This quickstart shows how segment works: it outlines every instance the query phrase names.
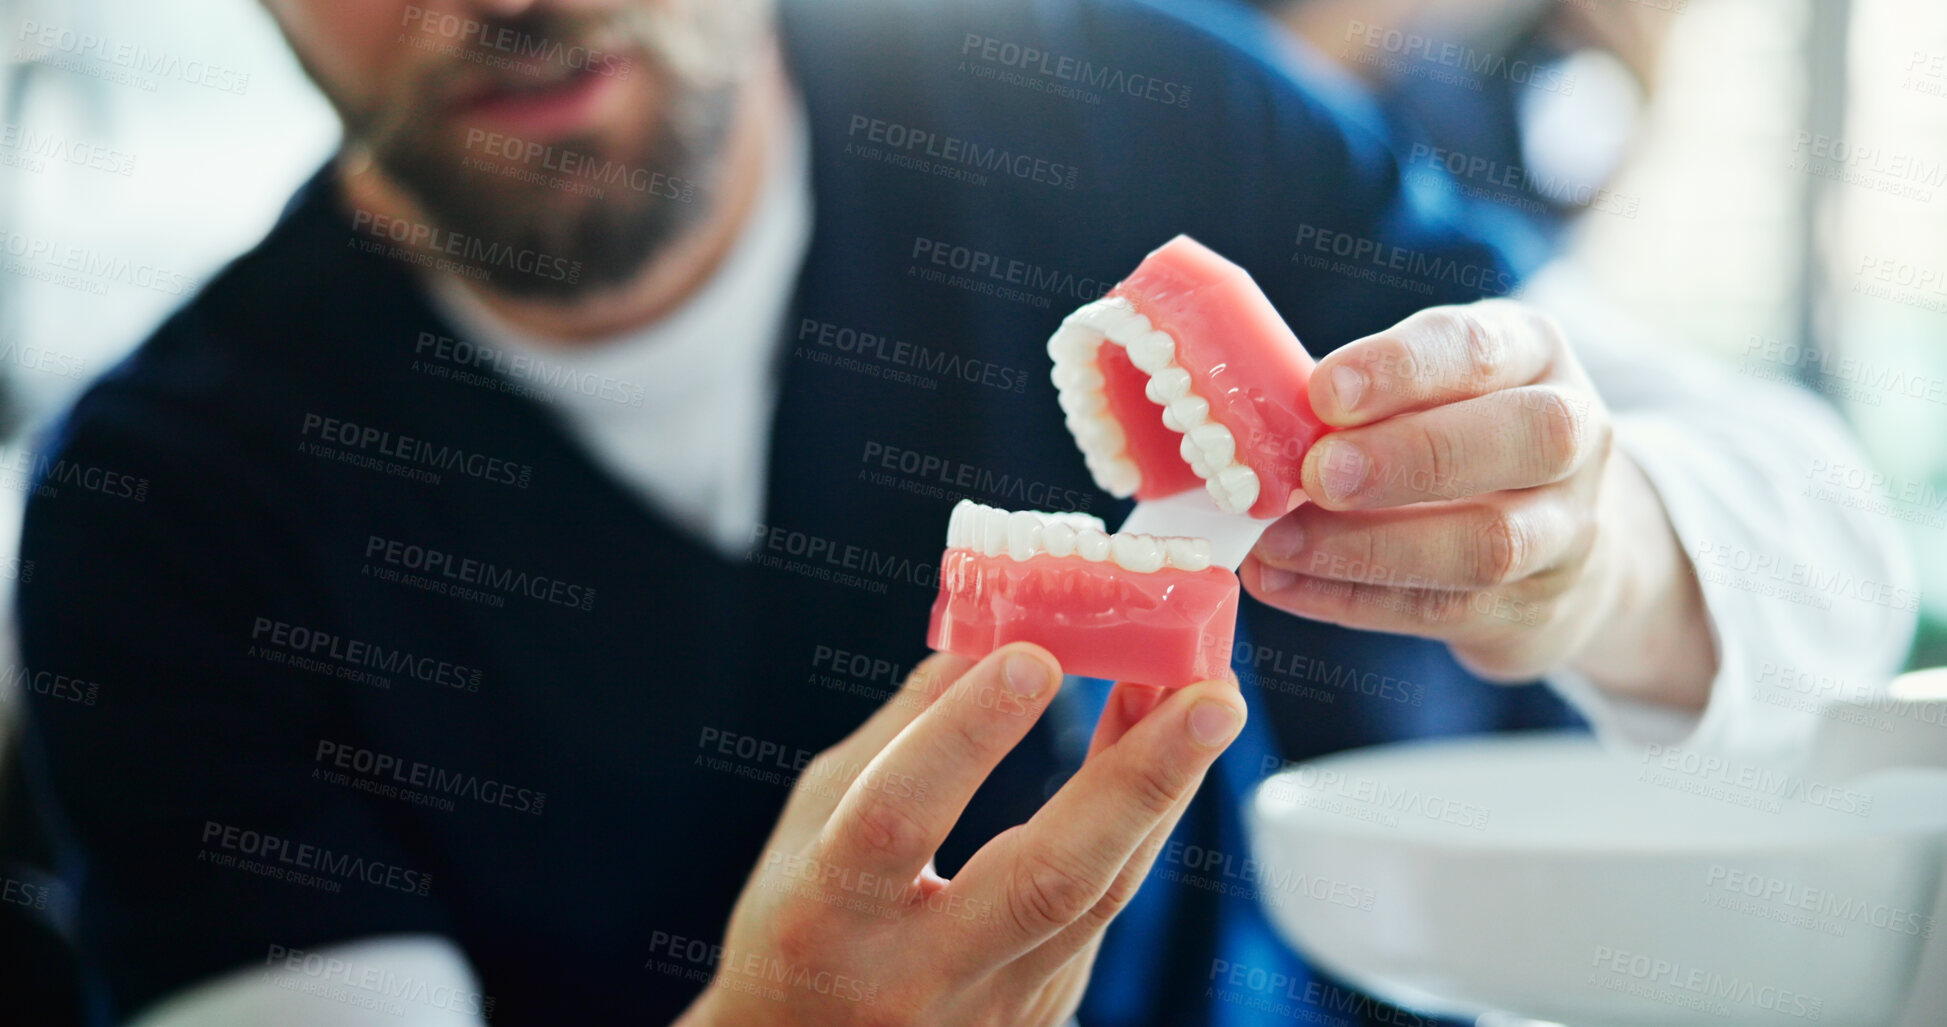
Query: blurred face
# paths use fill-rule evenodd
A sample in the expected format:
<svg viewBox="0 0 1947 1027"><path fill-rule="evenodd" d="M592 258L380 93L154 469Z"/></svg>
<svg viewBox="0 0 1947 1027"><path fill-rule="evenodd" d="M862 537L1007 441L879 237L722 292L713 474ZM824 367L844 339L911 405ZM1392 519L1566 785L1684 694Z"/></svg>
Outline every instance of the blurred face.
<svg viewBox="0 0 1947 1027"><path fill-rule="evenodd" d="M349 145L359 148L441 228L495 244L538 251L582 263L578 285L537 275L497 277L493 288L510 294L545 297L621 284L708 210L708 185L718 180L733 109L769 29L769 0L266 0L305 67L342 116Z"/></svg>

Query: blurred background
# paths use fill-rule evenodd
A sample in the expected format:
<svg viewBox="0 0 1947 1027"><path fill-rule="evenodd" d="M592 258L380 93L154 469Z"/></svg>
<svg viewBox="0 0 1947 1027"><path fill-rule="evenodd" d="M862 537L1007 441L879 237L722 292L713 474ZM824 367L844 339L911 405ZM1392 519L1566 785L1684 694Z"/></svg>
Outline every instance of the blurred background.
<svg viewBox="0 0 1947 1027"><path fill-rule="evenodd" d="M1828 397L1853 422L1878 467L1851 474L1830 498L1874 511L1886 532L1905 534L1920 570L1924 620L1911 665L1947 664L1947 370L1947 5L1935 0L1363 0L1262 3L1294 37L1368 86L1393 115L1421 126L1424 140L1398 155L1408 177L1447 169L1443 184L1529 221L1612 300L1671 342L1716 353L1751 376L1796 381ZM40 432L82 388L271 225L291 191L334 150L338 126L287 53L267 16L251 0L0 0L0 478L0 551L12 554ZM1461 76L1403 42L1420 37L1532 62L1520 73ZM15 672L0 678L0 740L19 705ZM33 569L6 565L8 583Z"/></svg>

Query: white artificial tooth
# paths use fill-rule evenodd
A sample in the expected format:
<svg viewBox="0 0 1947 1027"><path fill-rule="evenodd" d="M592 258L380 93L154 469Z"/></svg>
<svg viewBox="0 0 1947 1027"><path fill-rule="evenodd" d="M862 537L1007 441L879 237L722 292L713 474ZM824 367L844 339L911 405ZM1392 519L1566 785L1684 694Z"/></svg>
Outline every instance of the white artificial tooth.
<svg viewBox="0 0 1947 1027"><path fill-rule="evenodd" d="M1044 524L1061 523L1073 529L1092 528L1106 533L1106 526L1102 519L1092 515L1072 511L1070 512L1047 512L1042 515Z"/></svg>
<svg viewBox="0 0 1947 1027"><path fill-rule="evenodd" d="M1224 467L1231 462L1235 454L1235 439L1229 430L1221 424L1211 422L1192 429L1185 437L1201 450L1206 462L1213 467Z"/></svg>
<svg viewBox="0 0 1947 1027"><path fill-rule="evenodd" d="M1122 344L1152 330L1151 321L1125 302L1118 300L1115 305L1105 308L1099 317L1098 323L1104 335Z"/></svg>
<svg viewBox="0 0 1947 1027"><path fill-rule="evenodd" d="M1179 453L1182 458L1199 478L1208 479L1212 473L1211 465L1205 460L1202 450L1187 436L1183 436L1179 446Z"/></svg>
<svg viewBox="0 0 1947 1027"><path fill-rule="evenodd" d="M1081 529L1076 534L1076 551L1083 559L1093 562L1101 562L1109 558L1111 546L1109 536L1102 532L1091 529Z"/></svg>
<svg viewBox="0 0 1947 1027"><path fill-rule="evenodd" d="M1141 573L1150 573L1160 569L1164 561L1164 548L1155 537L1141 534L1126 533L1114 535L1110 538L1114 562L1125 569Z"/></svg>
<svg viewBox="0 0 1947 1027"><path fill-rule="evenodd" d="M946 543L948 548L967 548L969 533L967 528L974 504L969 500L960 500L954 507L950 516Z"/></svg>
<svg viewBox="0 0 1947 1027"><path fill-rule="evenodd" d="M1160 331L1151 331L1131 339L1126 348L1131 362L1139 369L1152 376L1170 366L1174 355L1174 342L1168 334Z"/></svg>
<svg viewBox="0 0 1947 1027"><path fill-rule="evenodd" d="M1098 390L1063 389L1058 392L1058 404L1063 411L1072 417L1091 414L1104 408L1107 402L1105 393Z"/></svg>
<svg viewBox="0 0 1947 1027"><path fill-rule="evenodd" d="M1039 549L1039 536L1041 532L1041 520L1036 514L1026 511L1017 511L1008 515L1006 521L1007 553L1013 560L1022 561L1030 559Z"/></svg>
<svg viewBox="0 0 1947 1027"><path fill-rule="evenodd" d="M1121 323L1133 310L1126 301L1119 298L1104 297L1079 307L1064 318L1064 326L1074 326L1107 335L1110 328Z"/></svg>
<svg viewBox="0 0 1947 1027"><path fill-rule="evenodd" d="M1145 393L1151 400L1159 405L1166 406L1172 401L1188 394L1191 388L1191 379L1188 371L1179 366L1169 366L1155 373L1145 387Z"/></svg>
<svg viewBox="0 0 1947 1027"><path fill-rule="evenodd" d="M1218 479L1206 479L1205 489L1221 512L1234 514L1238 512L1231 500L1229 493Z"/></svg>
<svg viewBox="0 0 1947 1027"><path fill-rule="evenodd" d="M1209 403L1201 397L1191 394L1172 400L1167 409L1182 427L1175 429L1186 433L1208 421Z"/></svg>
<svg viewBox="0 0 1947 1027"><path fill-rule="evenodd" d="M1068 422L1071 432L1084 447L1106 454L1120 453L1126 444L1126 437L1118 422L1107 416L1094 414L1070 418Z"/></svg>
<svg viewBox="0 0 1947 1027"><path fill-rule="evenodd" d="M1094 333L1066 322L1050 339L1047 348L1050 357L1058 364L1078 364L1091 363L1100 340Z"/></svg>
<svg viewBox="0 0 1947 1027"><path fill-rule="evenodd" d="M1172 431L1181 433L1183 429L1181 423L1177 418L1172 407L1165 406L1161 414L1162 423Z"/></svg>
<svg viewBox="0 0 1947 1027"><path fill-rule="evenodd" d="M1188 571L1200 571L1209 567L1212 561L1211 545L1208 540L1192 538L1170 538L1165 541L1165 549L1168 562L1173 567Z"/></svg>
<svg viewBox="0 0 1947 1027"><path fill-rule="evenodd" d="M1077 362L1073 363L1058 363L1051 373L1051 379L1058 389L1063 391L1076 390L1099 392L1105 387L1106 382L1100 370L1091 362Z"/></svg>
<svg viewBox="0 0 1947 1027"><path fill-rule="evenodd" d="M1220 507L1231 513L1241 513L1254 504L1260 494L1260 482L1254 471L1247 466L1236 464L1222 471L1216 480L1224 486L1230 501L1229 507L1220 501Z"/></svg>
<svg viewBox="0 0 1947 1027"><path fill-rule="evenodd" d="M1076 528L1059 520L1046 524L1042 531L1042 546L1051 557L1066 557L1072 555L1075 551L1077 536Z"/></svg>
<svg viewBox="0 0 1947 1027"><path fill-rule="evenodd" d="M1141 472L1135 463L1125 458L1119 458L1109 462L1106 475L1106 480L1103 484L1104 490L1119 499L1127 499L1135 494L1141 483Z"/></svg>
<svg viewBox="0 0 1947 1027"><path fill-rule="evenodd" d="M1000 555L1007 550L1007 529L1008 515L1007 511L991 508L984 508L979 526L979 550L985 555L991 557Z"/></svg>

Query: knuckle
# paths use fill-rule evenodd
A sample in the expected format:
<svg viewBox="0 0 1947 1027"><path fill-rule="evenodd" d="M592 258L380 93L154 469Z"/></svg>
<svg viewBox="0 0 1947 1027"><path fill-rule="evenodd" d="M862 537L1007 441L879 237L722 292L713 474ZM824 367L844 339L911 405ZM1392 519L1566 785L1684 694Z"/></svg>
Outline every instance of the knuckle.
<svg viewBox="0 0 1947 1027"><path fill-rule="evenodd" d="M1420 488L1416 490L1435 497L1452 497L1465 494L1465 490L1456 479L1457 471L1462 465L1463 456L1458 443L1452 433L1438 430L1424 424L1418 424L1415 431L1414 446L1418 450L1425 477L1415 482Z"/></svg>
<svg viewBox="0 0 1947 1027"><path fill-rule="evenodd" d="M893 797L882 791L854 792L859 798L853 821L855 842L864 852L874 857L895 858L917 851L926 844L929 832L915 810L902 799Z"/></svg>
<svg viewBox="0 0 1947 1027"><path fill-rule="evenodd" d="M1589 418L1585 407L1578 401L1558 390L1542 389L1533 393L1531 397L1543 471L1552 478L1563 477L1576 467L1585 448L1589 432Z"/></svg>
<svg viewBox="0 0 1947 1027"><path fill-rule="evenodd" d="M1501 332L1477 311L1468 307L1446 307L1448 332L1457 346L1457 370L1466 382L1478 386L1497 380L1508 363L1507 344Z"/></svg>
<svg viewBox="0 0 1947 1027"><path fill-rule="evenodd" d="M1089 884L1084 868L1071 858L1050 851L1025 854L1008 895L1009 915L1023 935L1032 936L1069 924L1089 911L1096 901L1095 889Z"/></svg>
<svg viewBox="0 0 1947 1027"><path fill-rule="evenodd" d="M1526 565L1535 543L1532 534L1520 520L1503 511L1489 511L1482 519L1477 529L1474 548L1475 556L1472 579L1467 583L1475 587L1488 587L1505 584L1515 579Z"/></svg>
<svg viewBox="0 0 1947 1027"><path fill-rule="evenodd" d="M1151 819L1159 819L1168 814L1182 796L1187 786L1182 774L1164 761L1145 761L1130 774L1126 787L1137 807Z"/></svg>
<svg viewBox="0 0 1947 1027"><path fill-rule="evenodd" d="M1415 613L1418 620L1432 627L1443 628L1458 626L1468 620L1470 596L1474 593L1444 590L1422 590L1417 595L1415 602Z"/></svg>

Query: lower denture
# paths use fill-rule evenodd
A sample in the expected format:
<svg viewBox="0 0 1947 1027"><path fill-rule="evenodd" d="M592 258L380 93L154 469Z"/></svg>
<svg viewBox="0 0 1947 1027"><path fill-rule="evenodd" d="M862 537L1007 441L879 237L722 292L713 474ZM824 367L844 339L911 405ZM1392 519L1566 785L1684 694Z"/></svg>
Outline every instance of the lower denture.
<svg viewBox="0 0 1947 1027"><path fill-rule="evenodd" d="M929 646L976 659L1009 642L1024 641L1045 647L1069 674L1174 688L1227 675L1239 596L1239 580L1228 568L1212 565L1200 540L1169 540L1140 536L1107 536L1092 518L1030 513L1011 513L964 500L954 511L929 633ZM1040 547L994 545L1006 532L996 525L1016 529L1015 541L1054 524L1124 542L1131 558L1143 566L1153 562L1152 542L1168 554L1154 570L1131 569L1118 555L1092 561L1076 552L1057 556Z"/></svg>

